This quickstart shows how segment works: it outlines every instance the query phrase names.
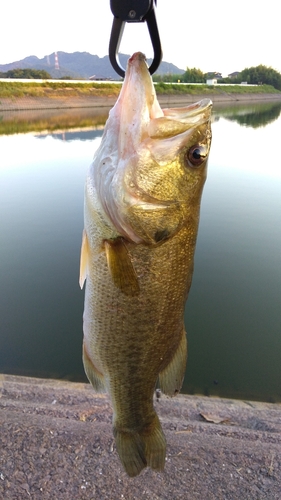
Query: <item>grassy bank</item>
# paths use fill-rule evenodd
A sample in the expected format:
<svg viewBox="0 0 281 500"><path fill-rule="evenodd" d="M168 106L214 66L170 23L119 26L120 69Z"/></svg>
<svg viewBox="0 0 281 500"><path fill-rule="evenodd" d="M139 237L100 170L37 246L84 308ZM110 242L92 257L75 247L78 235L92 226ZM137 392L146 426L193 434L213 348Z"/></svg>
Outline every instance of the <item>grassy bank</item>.
<svg viewBox="0 0 281 500"><path fill-rule="evenodd" d="M68 97L107 96L118 96L120 89L120 85L107 83L106 84L90 83L52 82L47 81L42 83L33 82L18 82L15 80L10 80L6 82L0 81L0 99L3 98L45 97L49 98Z"/></svg>
<svg viewBox="0 0 281 500"><path fill-rule="evenodd" d="M269 85L252 86L240 85L217 85L213 86L207 85L200 85L166 84L161 82L154 85L158 94L172 94L176 95L181 94L202 95L206 94L209 96L210 94L215 95L226 93L229 94L281 94L281 92L277 90L273 87Z"/></svg>
<svg viewBox="0 0 281 500"><path fill-rule="evenodd" d="M15 80L7 80L7 82L0 81L0 98L6 98L43 97L53 98L66 97L85 97L90 96L94 97L117 96L120 91L120 84L112 83L98 83L94 82L88 83L54 82L50 82L46 81L42 83L34 82L19 82ZM217 95L225 93L228 94L281 94L281 92L269 85L251 86L226 86L190 85L161 83L154 84L158 95L181 95L185 94L194 95Z"/></svg>

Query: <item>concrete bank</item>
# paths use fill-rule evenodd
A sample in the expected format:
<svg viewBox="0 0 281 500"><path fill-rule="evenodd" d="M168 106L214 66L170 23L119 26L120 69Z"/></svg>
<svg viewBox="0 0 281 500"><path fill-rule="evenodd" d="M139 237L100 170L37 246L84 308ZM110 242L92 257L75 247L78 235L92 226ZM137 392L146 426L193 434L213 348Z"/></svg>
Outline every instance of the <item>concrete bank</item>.
<svg viewBox="0 0 281 500"><path fill-rule="evenodd" d="M89 96L87 97L28 97L9 99L11 98L0 98L0 111L11 111L27 110L50 109L95 108L112 107L116 101L116 96ZM252 102L260 102L281 101L281 93L275 94L229 94L224 91L219 94L193 95L189 94L179 95L159 95L158 99L161 105L170 107L175 106L183 106L189 103L195 102L204 98L210 98L214 103L221 102L243 102L247 103Z"/></svg>
<svg viewBox="0 0 281 500"><path fill-rule="evenodd" d="M112 412L108 396L95 394L89 385L69 382L0 375L0 498L7 500L23 499L82 500L86 499L109 500L121 499L128 500L193 500L197 499L210 500L281 500L281 404L275 404L181 395L172 399L161 397L159 402L155 402L167 440L167 460L164 473L156 473L146 469L137 478L131 479L127 477L121 466L115 449L111 426Z"/></svg>

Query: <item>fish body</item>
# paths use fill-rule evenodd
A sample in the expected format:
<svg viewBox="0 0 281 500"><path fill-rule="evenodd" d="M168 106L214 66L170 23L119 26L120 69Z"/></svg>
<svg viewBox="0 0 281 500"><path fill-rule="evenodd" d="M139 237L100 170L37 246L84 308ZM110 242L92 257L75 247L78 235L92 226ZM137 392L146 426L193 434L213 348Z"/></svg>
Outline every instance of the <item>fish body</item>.
<svg viewBox="0 0 281 500"><path fill-rule="evenodd" d="M153 405L153 396L157 380L163 393L174 395L180 390L186 367L187 345L183 319L185 304L192 279L194 255L198 225L201 195L206 175L206 169L211 140L210 121L211 101L205 100L186 108L163 110L159 106L144 57L141 53L136 53L129 59L124 82L118 99L108 118L101 144L97 151L87 177L85 193L85 221L81 253L80 286L86 281L84 319L83 360L86 374L96 391L108 391L113 405L113 431L119 456L126 471L130 476L136 476L146 465L157 471L165 468L166 440Z"/></svg>

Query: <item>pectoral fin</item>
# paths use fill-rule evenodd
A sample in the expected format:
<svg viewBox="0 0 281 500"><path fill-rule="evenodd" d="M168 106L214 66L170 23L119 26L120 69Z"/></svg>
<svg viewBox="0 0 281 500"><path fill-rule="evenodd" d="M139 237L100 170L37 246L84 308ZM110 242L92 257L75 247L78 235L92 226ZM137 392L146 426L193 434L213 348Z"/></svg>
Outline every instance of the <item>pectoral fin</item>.
<svg viewBox="0 0 281 500"><path fill-rule="evenodd" d="M107 260L108 268L114 284L118 288L126 295L130 296L134 296L138 294L140 290L137 276L131 260L131 257L125 244L123 238L118 238L114 240L105 240L104 243Z"/></svg>
<svg viewBox="0 0 281 500"><path fill-rule="evenodd" d="M81 288L82 289L87 276L87 274L89 266L89 257L90 259L89 245L87 235L85 230L83 230L82 241L81 249L80 262L80 271L79 284Z"/></svg>
<svg viewBox="0 0 281 500"><path fill-rule="evenodd" d="M186 367L187 355L187 346L186 333L184 329L183 330L182 337L179 345L171 361L166 367L159 375L159 382L161 390L166 394L170 396L174 396L180 391L184 377Z"/></svg>

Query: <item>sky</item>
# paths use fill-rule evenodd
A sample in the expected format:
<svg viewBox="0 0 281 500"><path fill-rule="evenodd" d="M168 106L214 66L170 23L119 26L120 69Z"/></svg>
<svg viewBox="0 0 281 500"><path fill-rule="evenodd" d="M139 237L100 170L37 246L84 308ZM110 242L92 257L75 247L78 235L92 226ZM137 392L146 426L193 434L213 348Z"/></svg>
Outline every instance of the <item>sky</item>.
<svg viewBox="0 0 281 500"><path fill-rule="evenodd" d="M182 69L197 67L204 72L214 71L221 72L224 76L230 73L261 64L272 67L281 73L280 38L280 19L277 0L268 0L264 3L251 0L237 0L233 2L202 0L196 2L187 0L158 0L156 14L163 51L163 60L174 64ZM56 51L73 52L88 52L102 57L108 54L108 47L113 17L110 8L110 0L81 0L72 3L65 0L49 0L43 3L33 0L16 0L2 2L1 9L0 52L0 65L16 61L31 55L41 58ZM138 50L145 53L147 57L154 57L146 23L131 24L127 23L125 29L119 51L126 54L131 54Z"/></svg>

